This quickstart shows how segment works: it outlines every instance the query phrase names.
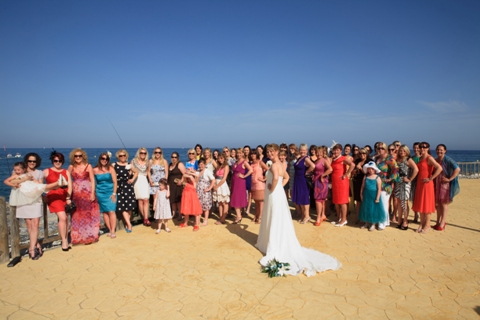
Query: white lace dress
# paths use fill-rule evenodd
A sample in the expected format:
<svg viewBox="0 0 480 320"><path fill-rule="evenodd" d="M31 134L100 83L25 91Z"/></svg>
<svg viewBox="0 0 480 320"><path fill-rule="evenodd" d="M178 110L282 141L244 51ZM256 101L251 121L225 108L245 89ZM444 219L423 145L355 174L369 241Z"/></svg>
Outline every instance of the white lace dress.
<svg viewBox="0 0 480 320"><path fill-rule="evenodd" d="M274 191L270 191L266 187L265 192L264 208L256 247L266 255L259 261L262 266L266 266L273 259L290 264L290 270L284 274L297 275L303 272L308 276L313 276L318 272L322 272L328 270L336 270L341 267L341 263L333 257L315 250L302 247L297 239L293 224L289 207L282 185L282 177L280 177ZM272 182L273 175L269 169L266 176L267 178L267 185Z"/></svg>

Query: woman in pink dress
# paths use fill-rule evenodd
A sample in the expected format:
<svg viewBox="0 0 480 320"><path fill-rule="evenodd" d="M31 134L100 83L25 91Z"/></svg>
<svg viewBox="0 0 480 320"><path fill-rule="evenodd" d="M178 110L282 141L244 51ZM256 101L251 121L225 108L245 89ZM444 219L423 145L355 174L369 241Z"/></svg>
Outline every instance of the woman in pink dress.
<svg viewBox="0 0 480 320"><path fill-rule="evenodd" d="M250 154L250 158L252 170L252 179L251 188L252 198L255 203L255 216L253 220L256 224L260 224L263 208L264 201L265 183L266 179L265 178L264 173L268 168L259 157L258 151L253 149Z"/></svg>
<svg viewBox="0 0 480 320"><path fill-rule="evenodd" d="M99 209L95 194L95 180L92 168L88 162L88 158L86 152L79 148L75 148L70 154L70 165L68 170L72 177L72 198L77 208L71 219L71 236L72 244L90 244L99 241L100 214Z"/></svg>
<svg viewBox="0 0 480 320"><path fill-rule="evenodd" d="M328 192L328 176L332 171L330 163L325 159L324 154L325 154L323 145L316 148L316 156L317 158L313 165L315 165L313 173L314 191L314 198L316 206L317 214L317 218L314 226L320 226L322 222L326 220L326 216L324 214L324 205L327 198Z"/></svg>
<svg viewBox="0 0 480 320"><path fill-rule="evenodd" d="M237 224L242 221L241 209L247 207L247 197L246 182L245 178L252 174L252 168L244 158L244 153L242 148L238 148L236 152L236 156L237 160L232 166L233 176L232 174L231 190L232 194L231 197L230 206L235 209L236 214L236 218L233 224Z"/></svg>

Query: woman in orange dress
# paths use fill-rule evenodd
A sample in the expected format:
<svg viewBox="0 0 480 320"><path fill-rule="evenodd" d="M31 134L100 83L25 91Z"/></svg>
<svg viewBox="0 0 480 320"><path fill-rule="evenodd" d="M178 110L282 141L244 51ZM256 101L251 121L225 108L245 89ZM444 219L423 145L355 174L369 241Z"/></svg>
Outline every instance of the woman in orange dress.
<svg viewBox="0 0 480 320"><path fill-rule="evenodd" d="M430 154L430 146L427 142L423 142L420 144L421 152L421 156L417 165L418 169L417 181L413 206L413 210L420 213L421 223L417 230L418 233L427 233L430 229L430 216L435 210L435 201L434 184L433 180L442 172L442 168Z"/></svg>
<svg viewBox="0 0 480 320"><path fill-rule="evenodd" d="M332 187L332 202L335 204L338 220L337 222L333 221L336 227L344 227L347 223L347 206L349 202L349 192L350 190L349 177L355 166L349 157L342 156L342 145L337 144L332 148L333 157L331 165L332 171L331 177Z"/></svg>
<svg viewBox="0 0 480 320"><path fill-rule="evenodd" d="M197 194L196 187L196 182L197 178L196 173L191 167L185 173L182 178L182 183L184 186L181 199L181 208L180 212L184 215L184 221L178 226L181 228L185 228L188 224L190 214L191 215L195 216L195 223L193 231L199 231L200 219L201 215L203 212L202 207Z"/></svg>

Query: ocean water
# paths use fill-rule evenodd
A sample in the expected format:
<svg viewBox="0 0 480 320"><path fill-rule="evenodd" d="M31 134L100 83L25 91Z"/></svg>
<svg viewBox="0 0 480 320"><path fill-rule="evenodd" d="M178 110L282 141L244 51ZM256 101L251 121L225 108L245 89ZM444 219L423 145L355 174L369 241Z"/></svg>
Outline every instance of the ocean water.
<svg viewBox="0 0 480 320"><path fill-rule="evenodd" d="M0 155L0 177L3 181L11 175L13 164L18 161L23 161L23 158L27 153L32 152L39 154L42 159L42 163L39 169L44 169L52 166L49 157L52 149L44 148L12 148L1 154ZM449 156L458 162L471 162L480 161L480 150L448 150L447 155ZM89 158L89 162L94 166L98 163L98 157L102 152L109 151L112 153L112 161L116 161L115 153L119 148L84 148ZM188 148L162 148L165 158L169 161L172 152L177 151L180 156L180 161L184 162L187 157ZM63 153L66 159L65 160L64 168L67 169L69 162L69 155L73 148L60 148L56 151ZM0 196L4 196L8 199L10 192L10 188L1 182L0 187ZM133 158L138 148L127 148L129 155L129 161ZM7 154L14 156L18 153L21 157L19 158L7 158ZM152 156L153 148L148 148L149 158ZM210 148L213 150L217 149L221 151L223 149L221 148ZM435 151L431 155L436 156Z"/></svg>

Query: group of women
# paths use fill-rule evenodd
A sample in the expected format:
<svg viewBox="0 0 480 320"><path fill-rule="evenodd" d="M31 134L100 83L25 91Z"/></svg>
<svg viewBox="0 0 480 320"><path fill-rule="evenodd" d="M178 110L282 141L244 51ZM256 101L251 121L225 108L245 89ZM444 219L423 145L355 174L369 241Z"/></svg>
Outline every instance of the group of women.
<svg viewBox="0 0 480 320"><path fill-rule="evenodd" d="M225 224L230 209L235 210L234 224L240 223L244 215L250 212L250 203L255 202L255 211L252 221L259 224L261 220L266 180L265 174L271 164L270 159L263 152L264 146L231 149L225 146L221 151L197 146L188 151L186 163L181 162L178 152L172 152L169 162L165 159L161 147L155 147L151 159L146 148L139 148L132 160L128 162L129 154L124 148L116 152L116 161L112 163L110 153L104 152L98 158L98 163L92 167L84 150L77 148L70 153L68 170L63 168L65 158L63 154L53 151L50 157L53 166L40 172L41 159L38 154L28 153L24 159L28 172L39 182L53 183L62 175L68 183L66 188L51 189L46 195L45 200L51 213L57 215L59 233L62 240L62 250L69 251L68 232L70 228L71 244L91 244L99 240L100 213L102 213L111 238L116 238L117 215L124 219L126 233L132 232L131 216L136 207L145 226L150 226L150 200L156 193L161 179L168 180L169 200L173 215L179 220L186 216L183 225L188 224L189 215L204 215L203 226L207 225L210 212L214 206L218 212L217 224ZM374 148L335 144L330 149L325 146L290 145L280 144L279 161L291 178L283 188L296 207L296 214L301 224L311 222L310 205L315 206L317 214L314 225L319 227L326 218L327 201L334 205L337 216L332 223L337 227L345 227L349 213L359 213L362 203L362 186L365 178L364 165L372 161L376 162L381 180L381 198L386 216L379 220L362 222L378 225L378 230L383 230L390 222L390 216L400 230L408 230L409 201L413 201L416 223L419 212L420 221L417 233L427 233L430 228L430 215L437 211L437 223L433 228L437 230L445 230L447 221L448 205L459 191L458 176L460 170L457 164L446 155L447 149L442 143L436 147L437 159L430 156L430 146L427 142L415 143L413 147L414 155L410 154L409 148L397 141L388 146L382 142L377 142ZM38 241L38 223L42 214L40 197L35 203L17 208L17 218L26 218L31 250L41 254L41 247ZM186 212L192 206L182 205L182 196L187 175L192 176L201 207L200 213ZM73 203L77 206L71 217L71 227L65 205ZM194 230L198 230L199 223L195 222Z"/></svg>

